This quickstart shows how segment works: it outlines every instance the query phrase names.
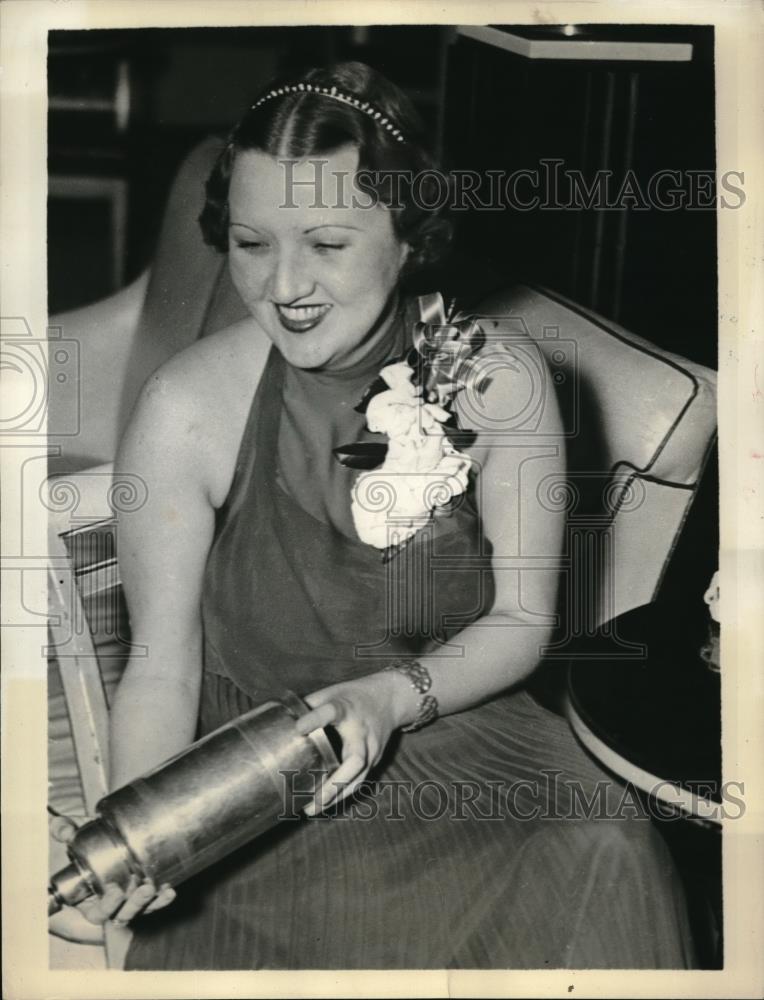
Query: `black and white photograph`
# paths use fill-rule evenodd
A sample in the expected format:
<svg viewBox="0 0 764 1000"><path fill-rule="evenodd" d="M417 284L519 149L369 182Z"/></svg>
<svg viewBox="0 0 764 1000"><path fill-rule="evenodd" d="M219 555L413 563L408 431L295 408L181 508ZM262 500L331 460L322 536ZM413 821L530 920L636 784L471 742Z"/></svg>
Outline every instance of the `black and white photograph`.
<svg viewBox="0 0 764 1000"><path fill-rule="evenodd" d="M606 992L638 997L631 973L670 972L664 995L754 996L763 982L755 935L741 948L741 843L761 825L760 795L735 748L762 743L749 723L763 694L745 616L756 605L739 572L735 490L756 514L756 485L730 457L739 440L753 461L764 441L719 407L759 404L754 293L731 297L736 227L752 226L757 179L749 158L723 142L729 131L720 64L730 29L702 7L689 18L601 6L505 4L473 16L367 17L362 3L311 24L258 16L254 4L231 4L241 17L199 19L199 5L175 4L175 24L119 9L113 24L64 17L44 30L44 180L35 205L42 333L17 297L3 311L3 371L15 393L3 419L4 465L18 484L19 544L3 545L13 637L32 635L21 675L41 679L37 745L45 787L32 802L41 856L24 883L45 947L40 973L68 975L65 996L89 996L99 972L144 997L167 995L133 973L192 973L190 997L222 973L376 973L375 986L341 995L387 996L395 972L502 973L490 995L518 995L512 973L542 972L537 995L576 995L577 971L619 971ZM740 3L735 31L762 31L761 6ZM289 996L335 995L295 977ZM251 978L233 996L266 996ZM716 978L736 968L741 990Z"/></svg>

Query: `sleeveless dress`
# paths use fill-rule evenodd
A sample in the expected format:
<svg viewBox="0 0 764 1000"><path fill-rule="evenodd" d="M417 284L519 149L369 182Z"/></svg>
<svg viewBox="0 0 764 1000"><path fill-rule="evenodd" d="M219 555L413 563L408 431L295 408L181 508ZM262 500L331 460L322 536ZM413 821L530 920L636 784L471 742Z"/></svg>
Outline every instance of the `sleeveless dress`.
<svg viewBox="0 0 764 1000"><path fill-rule="evenodd" d="M682 889L663 840L647 818L581 819L576 797L602 794L612 808L623 802L623 790L580 747L565 721L519 688L410 734L395 736L370 781L357 796L318 817L290 819L180 887L174 904L136 921L126 969L176 970L454 968L687 968L694 960ZM353 535L349 493L356 472L338 464L331 448L370 436L354 406L385 361L405 349L412 318L410 306L400 310L389 339L350 371L331 374L295 370L272 348L247 420L230 494L219 512L203 587L204 663L199 732L200 736L288 688L303 696L335 682L380 670L396 655L415 655L434 641L458 651L458 632L492 605L492 577L473 490L387 562Z"/></svg>

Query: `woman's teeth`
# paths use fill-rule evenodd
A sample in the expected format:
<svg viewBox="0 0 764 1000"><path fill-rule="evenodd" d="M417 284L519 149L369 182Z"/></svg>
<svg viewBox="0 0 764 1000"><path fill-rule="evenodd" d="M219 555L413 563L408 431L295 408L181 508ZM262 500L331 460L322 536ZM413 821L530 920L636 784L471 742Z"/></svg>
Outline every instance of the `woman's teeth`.
<svg viewBox="0 0 764 1000"><path fill-rule="evenodd" d="M319 323L330 309L332 305L326 304L319 305L293 306L275 305L281 323L286 329L292 332L304 332L311 329Z"/></svg>
<svg viewBox="0 0 764 1000"><path fill-rule="evenodd" d="M310 319L314 319L328 311L330 305L322 305L298 306L296 307L279 305L278 308L280 313L288 318L293 320Z"/></svg>

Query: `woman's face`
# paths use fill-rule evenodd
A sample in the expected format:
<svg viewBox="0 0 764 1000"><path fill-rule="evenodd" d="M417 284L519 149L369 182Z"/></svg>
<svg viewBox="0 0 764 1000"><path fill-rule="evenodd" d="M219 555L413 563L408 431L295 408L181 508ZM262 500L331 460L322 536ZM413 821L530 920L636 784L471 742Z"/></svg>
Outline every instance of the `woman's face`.
<svg viewBox="0 0 764 1000"><path fill-rule="evenodd" d="M386 311L409 247L396 239L389 210L379 205L371 207L353 183L358 160L356 147L349 146L330 154L303 161L282 161L259 151L239 152L236 157L229 190L229 248L232 279L247 308L287 360L295 367L340 369L351 366L368 348L368 342L383 336L391 317ZM353 193L360 197L354 205Z"/></svg>

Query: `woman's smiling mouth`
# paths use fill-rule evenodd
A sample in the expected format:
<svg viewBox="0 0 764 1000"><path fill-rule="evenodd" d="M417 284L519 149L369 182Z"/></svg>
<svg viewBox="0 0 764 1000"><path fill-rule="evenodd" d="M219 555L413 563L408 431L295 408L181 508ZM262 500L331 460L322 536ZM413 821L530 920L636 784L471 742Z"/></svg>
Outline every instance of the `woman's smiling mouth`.
<svg viewBox="0 0 764 1000"><path fill-rule="evenodd" d="M306 332L319 324L332 307L330 304L325 304L297 306L288 306L274 303L281 325L290 332L297 333Z"/></svg>

